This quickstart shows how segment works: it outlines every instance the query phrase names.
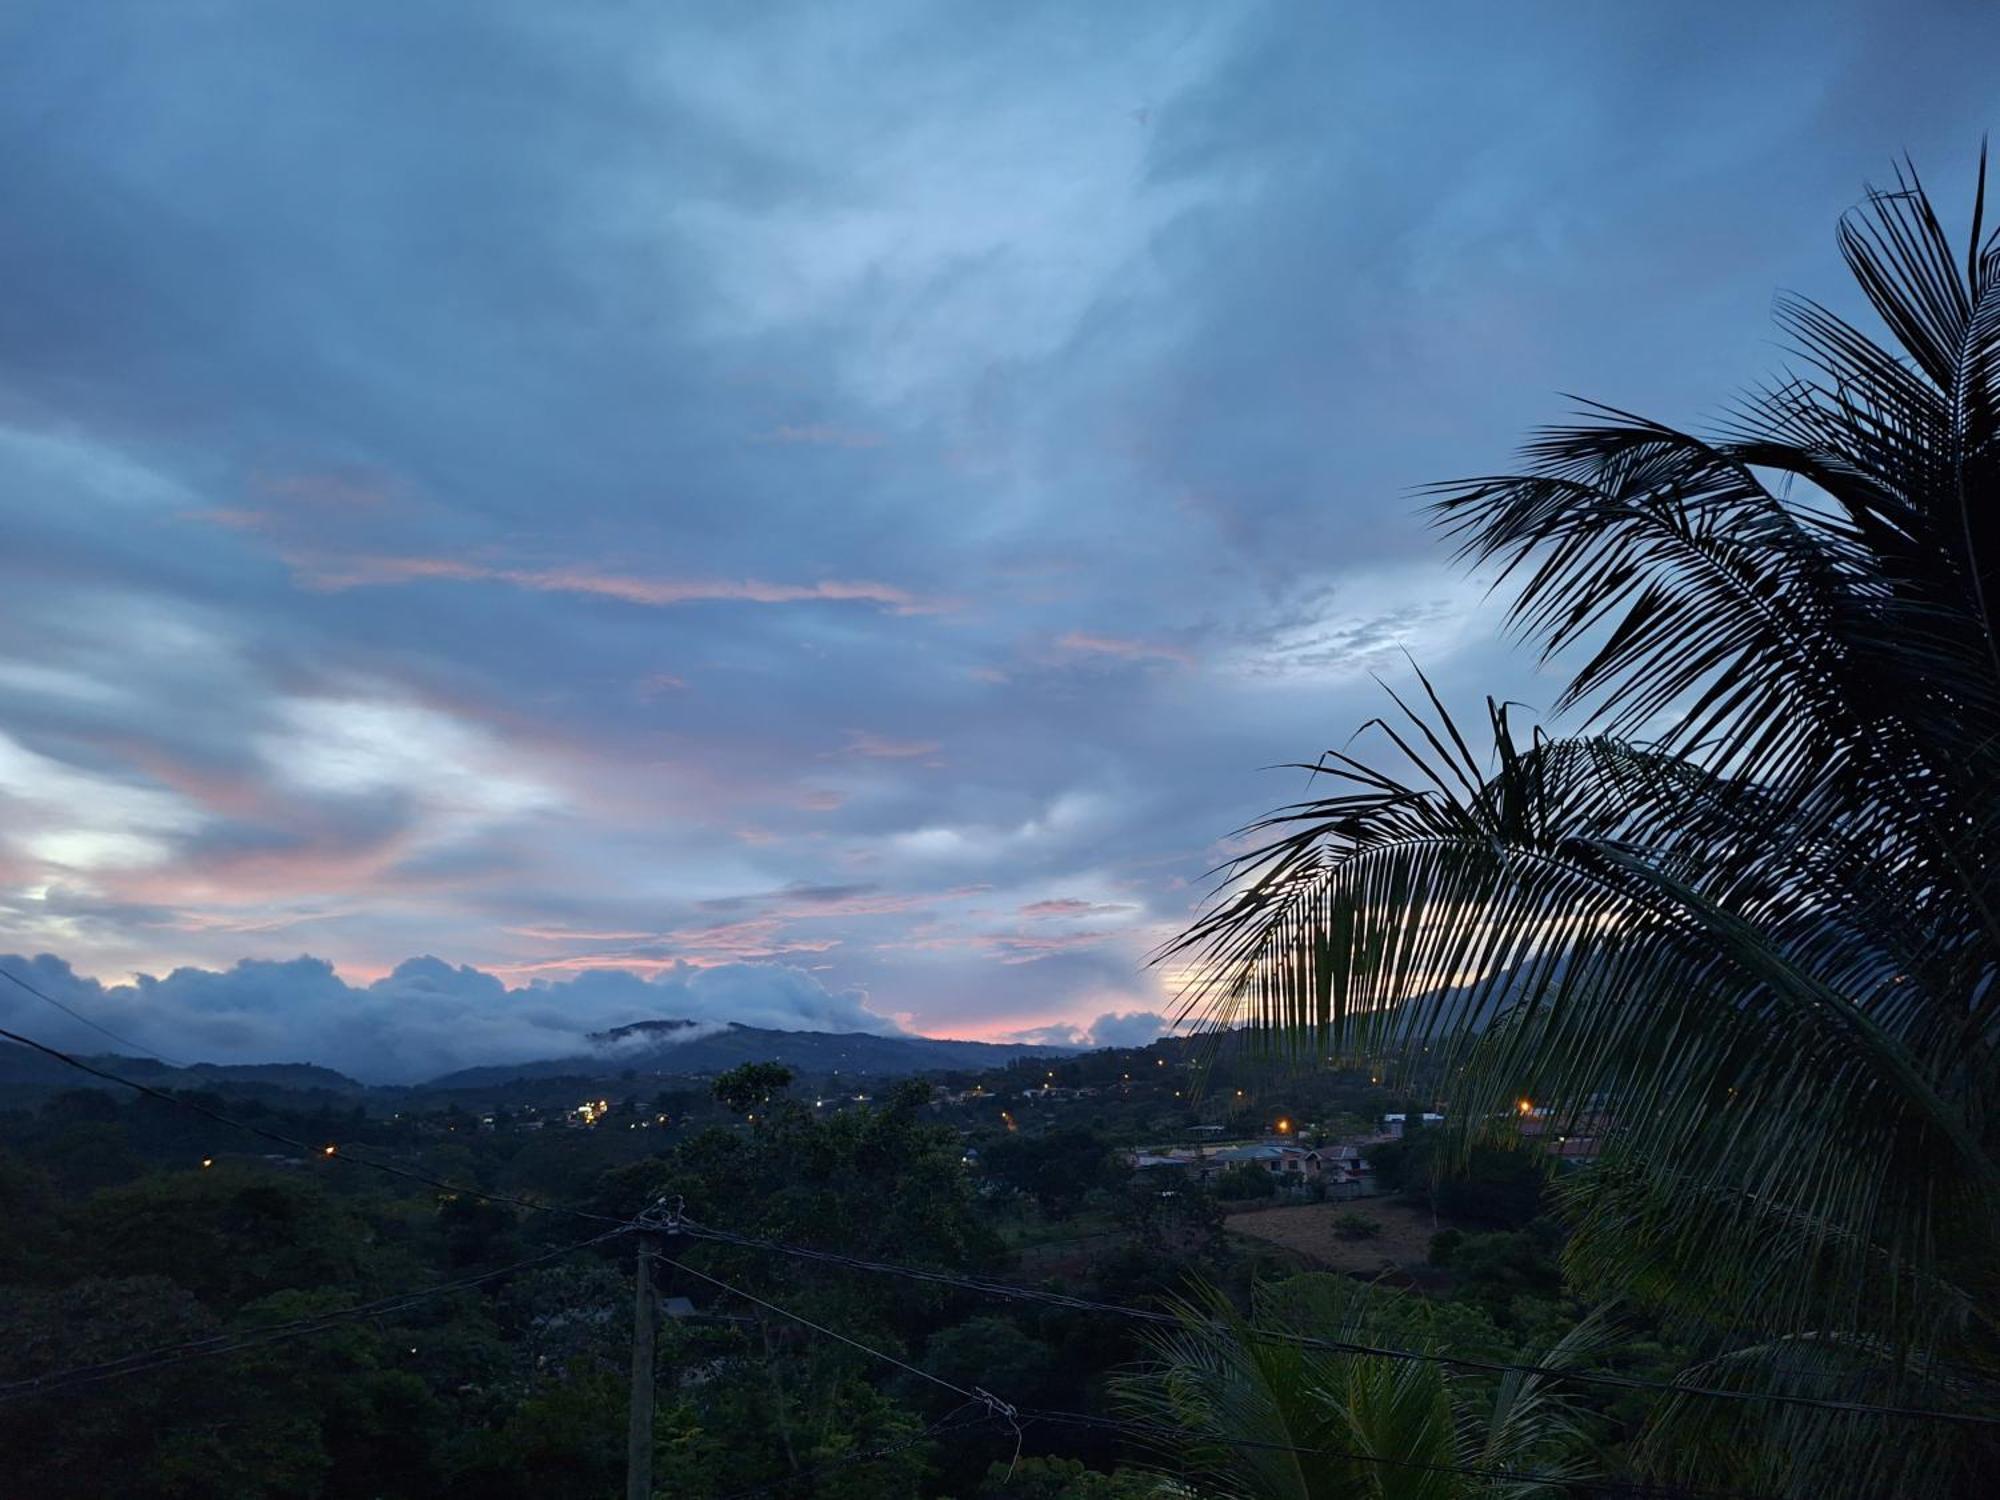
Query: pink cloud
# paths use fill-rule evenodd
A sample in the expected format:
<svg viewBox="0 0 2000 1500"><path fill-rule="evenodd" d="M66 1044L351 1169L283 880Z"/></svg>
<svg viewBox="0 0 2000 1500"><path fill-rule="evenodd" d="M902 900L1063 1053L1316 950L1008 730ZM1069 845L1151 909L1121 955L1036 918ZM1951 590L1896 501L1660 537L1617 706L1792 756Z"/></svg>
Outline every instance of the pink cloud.
<svg viewBox="0 0 2000 1500"><path fill-rule="evenodd" d="M877 944L879 948L938 952L969 951L993 957L1006 966L1031 963L1062 953L1099 946L1122 934L1111 931L1090 931L1061 933L987 932L951 933L928 927L908 939Z"/></svg>
<svg viewBox="0 0 2000 1500"><path fill-rule="evenodd" d="M657 934L646 931L591 931L542 926L517 926L503 929L509 933L545 941L576 942L636 942L653 938Z"/></svg>
<svg viewBox="0 0 2000 1500"><path fill-rule="evenodd" d="M347 509L370 509L382 505L387 497L387 487L380 482L334 474L301 472L257 477L254 484L262 491L301 504L322 508Z"/></svg>
<svg viewBox="0 0 2000 1500"><path fill-rule="evenodd" d="M940 903L962 901L988 892L992 887L982 884L953 886L940 891L896 892L867 889L841 889L825 892L810 889L787 888L761 896L745 899L773 901L791 907L798 920L893 914L934 906Z"/></svg>
<svg viewBox="0 0 2000 1500"><path fill-rule="evenodd" d="M1137 907L1127 903L1094 903L1077 898L1056 898L1029 903L1019 908L1019 915L1030 920L1061 918L1079 918L1087 916L1106 916L1133 911Z"/></svg>
<svg viewBox="0 0 2000 1500"><path fill-rule="evenodd" d="M1171 661L1183 665L1193 665L1193 657L1182 649L1165 644L1077 631L1071 631L1054 642L1058 648L1071 653L1103 655L1132 661L1155 660Z"/></svg>
<svg viewBox="0 0 2000 1500"><path fill-rule="evenodd" d="M225 507L210 507L179 512L179 519L202 522L232 530L258 532L270 530L274 519L269 511L251 508Z"/></svg>
<svg viewBox="0 0 2000 1500"><path fill-rule="evenodd" d="M701 602L730 601L775 604L817 601L869 603L903 615L941 613L957 607L950 601L923 598L897 586L864 580L824 580L809 584L787 584L758 579L664 579L604 572L582 566L533 569L497 567L455 559L417 556L376 556L328 560L296 555L288 558L308 586L332 592L361 587L393 585L435 580L499 583L531 591L588 595L649 607L664 607Z"/></svg>
<svg viewBox="0 0 2000 1500"><path fill-rule="evenodd" d="M941 749L941 742L934 740L899 740L860 730L848 730L850 752L868 757L892 759L915 758L932 755Z"/></svg>

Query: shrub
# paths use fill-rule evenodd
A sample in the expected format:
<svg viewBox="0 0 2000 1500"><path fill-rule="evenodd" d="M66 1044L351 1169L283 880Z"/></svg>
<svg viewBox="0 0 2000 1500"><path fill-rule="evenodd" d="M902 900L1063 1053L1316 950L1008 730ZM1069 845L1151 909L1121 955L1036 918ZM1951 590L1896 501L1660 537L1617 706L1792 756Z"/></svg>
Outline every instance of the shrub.
<svg viewBox="0 0 2000 1500"><path fill-rule="evenodd" d="M1338 1216L1334 1222L1334 1235L1344 1241L1363 1241L1379 1237L1383 1227L1380 1221L1354 1211L1348 1211Z"/></svg>
<svg viewBox="0 0 2000 1500"><path fill-rule="evenodd" d="M1251 1163L1238 1163L1227 1168L1216 1179L1214 1191L1217 1198L1227 1201L1239 1201L1273 1197L1278 1189L1270 1171Z"/></svg>

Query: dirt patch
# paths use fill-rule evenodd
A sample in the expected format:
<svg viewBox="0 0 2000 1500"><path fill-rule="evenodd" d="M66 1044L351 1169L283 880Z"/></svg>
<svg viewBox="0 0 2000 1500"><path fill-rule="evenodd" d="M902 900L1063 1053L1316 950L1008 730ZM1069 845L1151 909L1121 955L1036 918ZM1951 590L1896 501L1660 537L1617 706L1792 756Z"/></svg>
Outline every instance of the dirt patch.
<svg viewBox="0 0 2000 1500"><path fill-rule="evenodd" d="M1225 1222L1229 1232L1277 1246L1312 1266L1342 1272L1367 1274L1424 1267L1427 1261L1430 1237L1446 1225L1426 1209L1384 1197L1348 1201L1295 1205L1234 1213ZM1350 1241L1339 1239L1333 1230L1337 1220L1351 1212L1379 1222L1383 1232L1373 1239Z"/></svg>

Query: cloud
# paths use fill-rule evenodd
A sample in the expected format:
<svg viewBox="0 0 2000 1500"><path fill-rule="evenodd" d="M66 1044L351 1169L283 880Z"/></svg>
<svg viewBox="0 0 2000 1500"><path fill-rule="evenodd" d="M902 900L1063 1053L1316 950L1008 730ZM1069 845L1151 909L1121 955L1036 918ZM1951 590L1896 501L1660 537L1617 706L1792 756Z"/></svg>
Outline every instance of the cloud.
<svg viewBox="0 0 2000 1500"><path fill-rule="evenodd" d="M1625 7L1588 26L1459 2L1437 27L1387 7L1100 6L1073 26L1052 5L657 7L289 7L220 0L171 25L143 0L42 7L0 47L0 500L1 948L57 951L101 978L321 954L357 984L413 952L448 952L511 985L609 968L792 961L940 1034L1171 1008L1144 953L1185 915L1215 837L1300 794L1296 773L1258 770L1346 742L1413 654L1455 711L1554 694L1419 513L1422 483L1505 468L1512 445L1575 390L1680 423L1760 375L1770 286L1843 296L1827 229L1882 157L1885 109L1926 171L1966 188L2000 12L1954 15L1920 78L1865 65L1896 43L1895 17L1839 1L1806 39L1774 7L1735 7L1720 46L1660 10Z"/></svg>
<svg viewBox="0 0 2000 1500"><path fill-rule="evenodd" d="M801 444L856 449L881 447L886 440L880 433L852 429L824 423L781 425L763 436L762 441L786 445Z"/></svg>
<svg viewBox="0 0 2000 1500"><path fill-rule="evenodd" d="M6 799L10 813L6 842L15 852L60 871L85 872L103 868L156 866L169 857L176 839L196 831L207 821L200 809L175 794L80 768L40 754L0 731L0 798Z"/></svg>
<svg viewBox="0 0 2000 1500"><path fill-rule="evenodd" d="M1054 1045L1090 1048L1142 1047L1173 1031L1163 1016L1150 1011L1106 1012L1086 1025L1069 1022L1056 1022L1007 1033L1003 1039L1030 1045Z"/></svg>
<svg viewBox="0 0 2000 1500"><path fill-rule="evenodd" d="M1028 903L1019 908L1019 915L1030 920L1065 919L1078 919L1121 915L1138 909L1131 903L1097 903L1078 898L1051 898Z"/></svg>
<svg viewBox="0 0 2000 1500"><path fill-rule="evenodd" d="M608 572L589 567L505 568L443 557L407 556L321 557L301 552L290 559L308 586L332 592L434 581L491 582L533 592L594 596L646 607L663 608L703 602L742 602L774 605L807 602L867 603L901 615L933 614L957 607L951 601L921 597L903 588L872 581L831 579L804 584L781 583L755 578L721 579L660 578Z"/></svg>
<svg viewBox="0 0 2000 1500"><path fill-rule="evenodd" d="M885 759L904 759L934 756L942 747L940 741L925 739L900 740L860 730L848 730L848 752L866 757Z"/></svg>
<svg viewBox="0 0 2000 1500"><path fill-rule="evenodd" d="M786 1029L896 1033L897 1024L867 1009L862 992L830 990L816 975L777 964L736 963L710 968L669 966L646 978L618 968L510 987L495 973L426 956L405 960L385 977L367 985L348 984L324 959L246 960L222 971L188 967L110 987L77 975L58 957L8 955L0 963L107 1028L177 1060L231 1063L302 1061L329 1066L368 1082L412 1082L460 1067L558 1057L590 1051L590 1034L648 1019L682 1019ZM105 1039L13 986L0 986L0 1016L10 1026L64 1048L100 1053Z"/></svg>
<svg viewBox="0 0 2000 1500"><path fill-rule="evenodd" d="M1171 1027L1165 1018L1157 1013L1144 1011L1101 1014L1088 1027L1091 1045L1099 1047L1143 1047L1171 1031Z"/></svg>
<svg viewBox="0 0 2000 1500"><path fill-rule="evenodd" d="M1192 665L1194 660L1192 654L1178 647L1162 643L1079 631L1070 631L1059 637L1054 644L1059 650L1074 654L1107 656L1128 661L1165 661L1183 665Z"/></svg>

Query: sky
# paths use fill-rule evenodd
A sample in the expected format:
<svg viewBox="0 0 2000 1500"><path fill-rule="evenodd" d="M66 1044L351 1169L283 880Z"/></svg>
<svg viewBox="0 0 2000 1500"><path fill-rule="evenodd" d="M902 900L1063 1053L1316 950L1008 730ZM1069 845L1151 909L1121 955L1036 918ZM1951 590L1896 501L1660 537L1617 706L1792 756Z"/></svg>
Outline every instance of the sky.
<svg viewBox="0 0 2000 1500"><path fill-rule="evenodd" d="M1420 485L1503 467L1520 439L1588 397L1696 427L1780 363L1768 311L1780 288L1854 308L1832 241L1836 219L1907 150L1947 208L1962 208L1991 104L2000 11L1967 5L1075 5L16 4L0 9L0 946L10 968L126 1038L177 1058L319 1060L382 1079L568 1051L589 1031L653 1015L1006 1039L1143 1042L1173 1010L1173 975L1146 960L1189 916L1234 828L1302 789L1298 774L1262 769L1343 745L1418 663L1461 712L1492 694L1545 705L1559 679L1505 639L1500 604L1422 521ZM109 1043L7 986L0 1023L94 1051Z"/></svg>

